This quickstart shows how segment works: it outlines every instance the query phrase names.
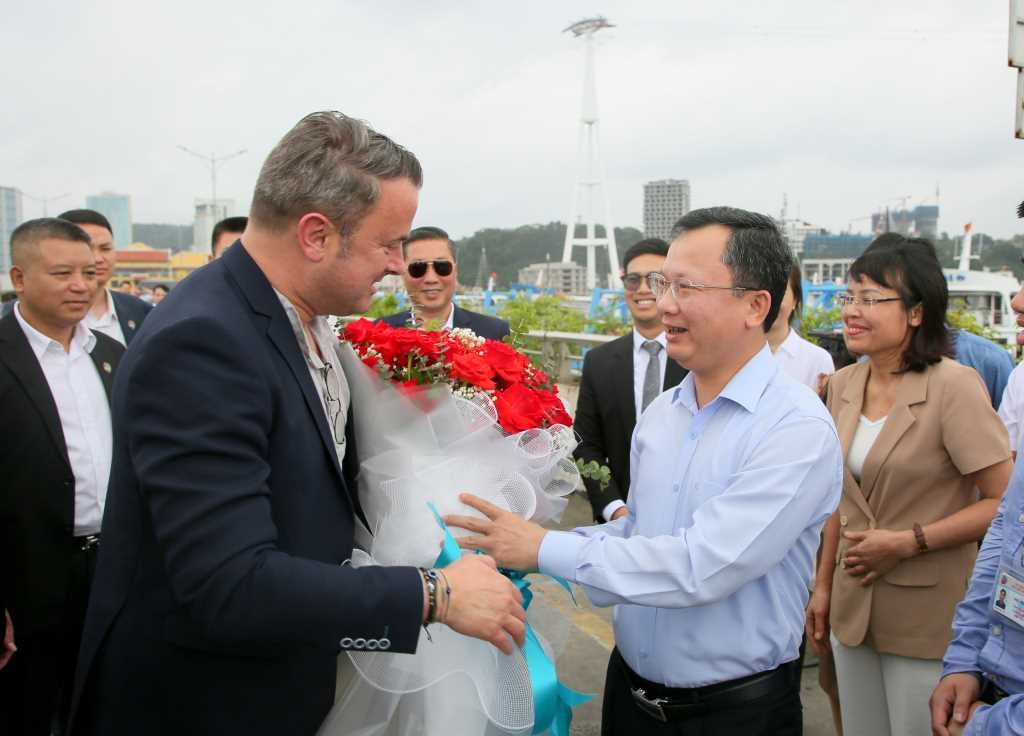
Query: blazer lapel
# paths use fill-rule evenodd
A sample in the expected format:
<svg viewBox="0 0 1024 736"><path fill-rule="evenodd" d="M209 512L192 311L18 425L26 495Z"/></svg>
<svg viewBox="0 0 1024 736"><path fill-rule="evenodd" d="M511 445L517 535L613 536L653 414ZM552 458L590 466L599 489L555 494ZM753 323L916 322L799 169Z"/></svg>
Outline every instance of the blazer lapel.
<svg viewBox="0 0 1024 736"><path fill-rule="evenodd" d="M295 333L280 301L265 276L243 247L234 247L227 250L221 259L234 276L251 307L256 313L268 318L267 336L282 356L299 386L308 409L316 425L318 432L336 473L344 486L344 480L333 438L307 364L300 350Z"/></svg>
<svg viewBox="0 0 1024 736"><path fill-rule="evenodd" d="M841 444L843 459L847 457L862 414L864 394L870 367L866 364L859 364L853 369L852 374L844 389L840 398L841 405L836 422L837 431ZM863 483L858 483L844 461L844 493L870 518L874 518L874 513L867 502L863 489Z"/></svg>
<svg viewBox="0 0 1024 736"><path fill-rule="evenodd" d="M621 340L621 346L611 362L609 374L607 378L612 386L617 388L617 393L626 441L630 439L637 420L634 390L634 369L632 352L633 348L633 337L630 333L626 338Z"/></svg>
<svg viewBox="0 0 1024 736"><path fill-rule="evenodd" d="M884 425L875 442L869 450L864 462L861 483L865 498L869 498L881 468L887 458L902 437L916 420L909 406L925 401L927 391L927 371L922 372L906 372L902 376L894 404L887 417Z"/></svg>
<svg viewBox="0 0 1024 736"><path fill-rule="evenodd" d="M104 337L101 337L102 333L92 330L93 334L97 337L97 343L89 355L92 360L100 377L109 403L112 397L113 382L114 372L121 356L108 349L109 346L104 343Z"/></svg>
<svg viewBox="0 0 1024 736"><path fill-rule="evenodd" d="M14 315L10 315L0 320L0 359L6 363L15 377L38 411L46 428L64 461L70 466L66 443L61 426L58 411L44 373L27 339Z"/></svg>

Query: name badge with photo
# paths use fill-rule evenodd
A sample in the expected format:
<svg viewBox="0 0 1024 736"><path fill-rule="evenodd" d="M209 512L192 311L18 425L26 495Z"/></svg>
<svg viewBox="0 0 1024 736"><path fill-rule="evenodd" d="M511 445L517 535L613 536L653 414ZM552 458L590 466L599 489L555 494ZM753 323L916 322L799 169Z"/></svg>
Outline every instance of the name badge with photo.
<svg viewBox="0 0 1024 736"><path fill-rule="evenodd" d="M1005 565L1000 568L995 581L995 592L992 602L992 611L1018 626L1024 628L1024 579L1018 571L1011 572L1009 568Z"/></svg>

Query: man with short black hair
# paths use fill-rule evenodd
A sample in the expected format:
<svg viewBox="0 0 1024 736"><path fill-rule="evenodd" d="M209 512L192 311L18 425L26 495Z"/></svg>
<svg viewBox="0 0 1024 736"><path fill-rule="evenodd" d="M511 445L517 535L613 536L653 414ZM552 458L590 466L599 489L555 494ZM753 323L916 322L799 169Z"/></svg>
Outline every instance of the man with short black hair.
<svg viewBox="0 0 1024 736"><path fill-rule="evenodd" d="M89 235L96 264L97 288L93 303L85 318L86 326L99 331L127 346L131 341L152 307L132 294L122 290L111 290L108 285L117 263L117 254L113 244L112 228L107 218L97 211L86 209L76 209L62 213L59 218L76 224Z"/></svg>
<svg viewBox="0 0 1024 736"><path fill-rule="evenodd" d="M110 337L86 328L82 322L97 288L96 266L88 233L62 219L46 218L24 222L11 235L11 278L19 300L12 313L0 319L0 424L11 428L0 445L0 606L17 649L5 665L0 656L0 733L49 736L52 721L62 730L66 723L79 641L94 568L111 461L112 437L109 397L114 372L125 348Z"/></svg>
<svg viewBox="0 0 1024 736"><path fill-rule="evenodd" d="M110 282L117 262L117 255L113 243L112 227L106 217L95 210L76 209L63 212L58 218L78 225L91 238L91 246L95 261L97 287L93 303L85 318L86 327L103 333L126 346L132 339L152 307L123 288L124 281ZM11 312L13 303L5 304L1 314L5 316Z"/></svg>
<svg viewBox="0 0 1024 736"><path fill-rule="evenodd" d="M647 283L648 274L659 272L670 248L664 240L652 238L639 241L628 248L623 256L621 272L625 301L633 322L633 328L629 334L589 350L585 355L574 422L574 428L581 439L574 456L587 462L595 461L610 468L610 480L605 488L591 478L583 479L596 522L610 521L626 513L626 495L629 488L629 446L636 420L651 401L661 392L679 384L687 371L665 354L666 341L655 297Z"/></svg>
<svg viewBox="0 0 1024 736"><path fill-rule="evenodd" d="M628 514L611 522L568 532L547 531L470 495L462 499L487 517L449 516L447 523L479 534L459 540L464 547L490 553L502 567L557 575L582 585L594 605L618 605L614 623L616 646L609 663L602 713L603 734L709 733L718 736L799 736L802 732L798 658L811 573L822 527L839 502L844 464L836 428L816 394L781 370L767 345L766 333L777 316L793 259L772 217L733 208L716 207L692 211L680 219L662 271L647 276L666 330L667 354L690 371L678 387L657 397L639 419L632 441Z"/></svg>
<svg viewBox="0 0 1024 736"><path fill-rule="evenodd" d="M235 216L223 219L214 226L211 238L211 259L215 260L221 257L225 250L243 235L248 223L248 216Z"/></svg>
<svg viewBox="0 0 1024 736"><path fill-rule="evenodd" d="M454 303L453 297L458 275L454 246L447 232L438 227L422 226L412 230L403 246L405 268L402 277L411 305L410 310L384 317L382 321L393 326L413 325L421 328L438 327L443 329L468 328L479 336L500 341L510 333L508 323L497 318L463 309Z"/></svg>

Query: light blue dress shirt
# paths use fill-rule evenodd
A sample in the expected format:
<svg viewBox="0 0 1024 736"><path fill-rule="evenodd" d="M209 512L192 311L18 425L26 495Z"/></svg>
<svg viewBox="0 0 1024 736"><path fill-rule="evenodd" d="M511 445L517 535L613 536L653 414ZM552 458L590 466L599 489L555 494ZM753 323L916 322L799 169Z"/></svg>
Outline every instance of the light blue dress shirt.
<svg viewBox="0 0 1024 736"><path fill-rule="evenodd" d="M953 637L943 661L943 676L959 672L969 672L981 677L990 677L1000 688L1012 694L994 706L981 706L970 721L965 732L971 736L1006 736L1024 734L1024 631L993 611L996 583L995 579L1001 565L1009 565L1019 576L1024 564L1024 464L1019 457L1013 475L1001 502L999 510L982 544L965 598L957 607L953 623Z"/></svg>
<svg viewBox="0 0 1024 736"><path fill-rule="evenodd" d="M694 687L731 680L775 668L798 657L813 562L823 521L837 508L842 486L842 452L832 419L815 393L780 370L767 345L740 370L717 397L701 409L697 405L692 373L673 391L662 393L646 410L635 428L631 450L631 480L627 515L607 524L545 535L539 554L539 570L578 582L596 606L618 605L614 616L616 644L628 665L642 677L673 687Z"/></svg>

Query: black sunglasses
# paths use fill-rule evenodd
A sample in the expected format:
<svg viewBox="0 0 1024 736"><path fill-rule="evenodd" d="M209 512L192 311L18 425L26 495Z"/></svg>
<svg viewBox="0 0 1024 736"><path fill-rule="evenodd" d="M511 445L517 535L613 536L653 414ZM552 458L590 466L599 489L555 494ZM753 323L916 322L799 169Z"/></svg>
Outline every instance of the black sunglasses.
<svg viewBox="0 0 1024 736"><path fill-rule="evenodd" d="M452 261L444 259L429 261L413 261L407 265L407 271L410 277L415 278L422 278L427 272L428 266L432 266L436 274L440 277L445 277L451 275L454 265Z"/></svg>

